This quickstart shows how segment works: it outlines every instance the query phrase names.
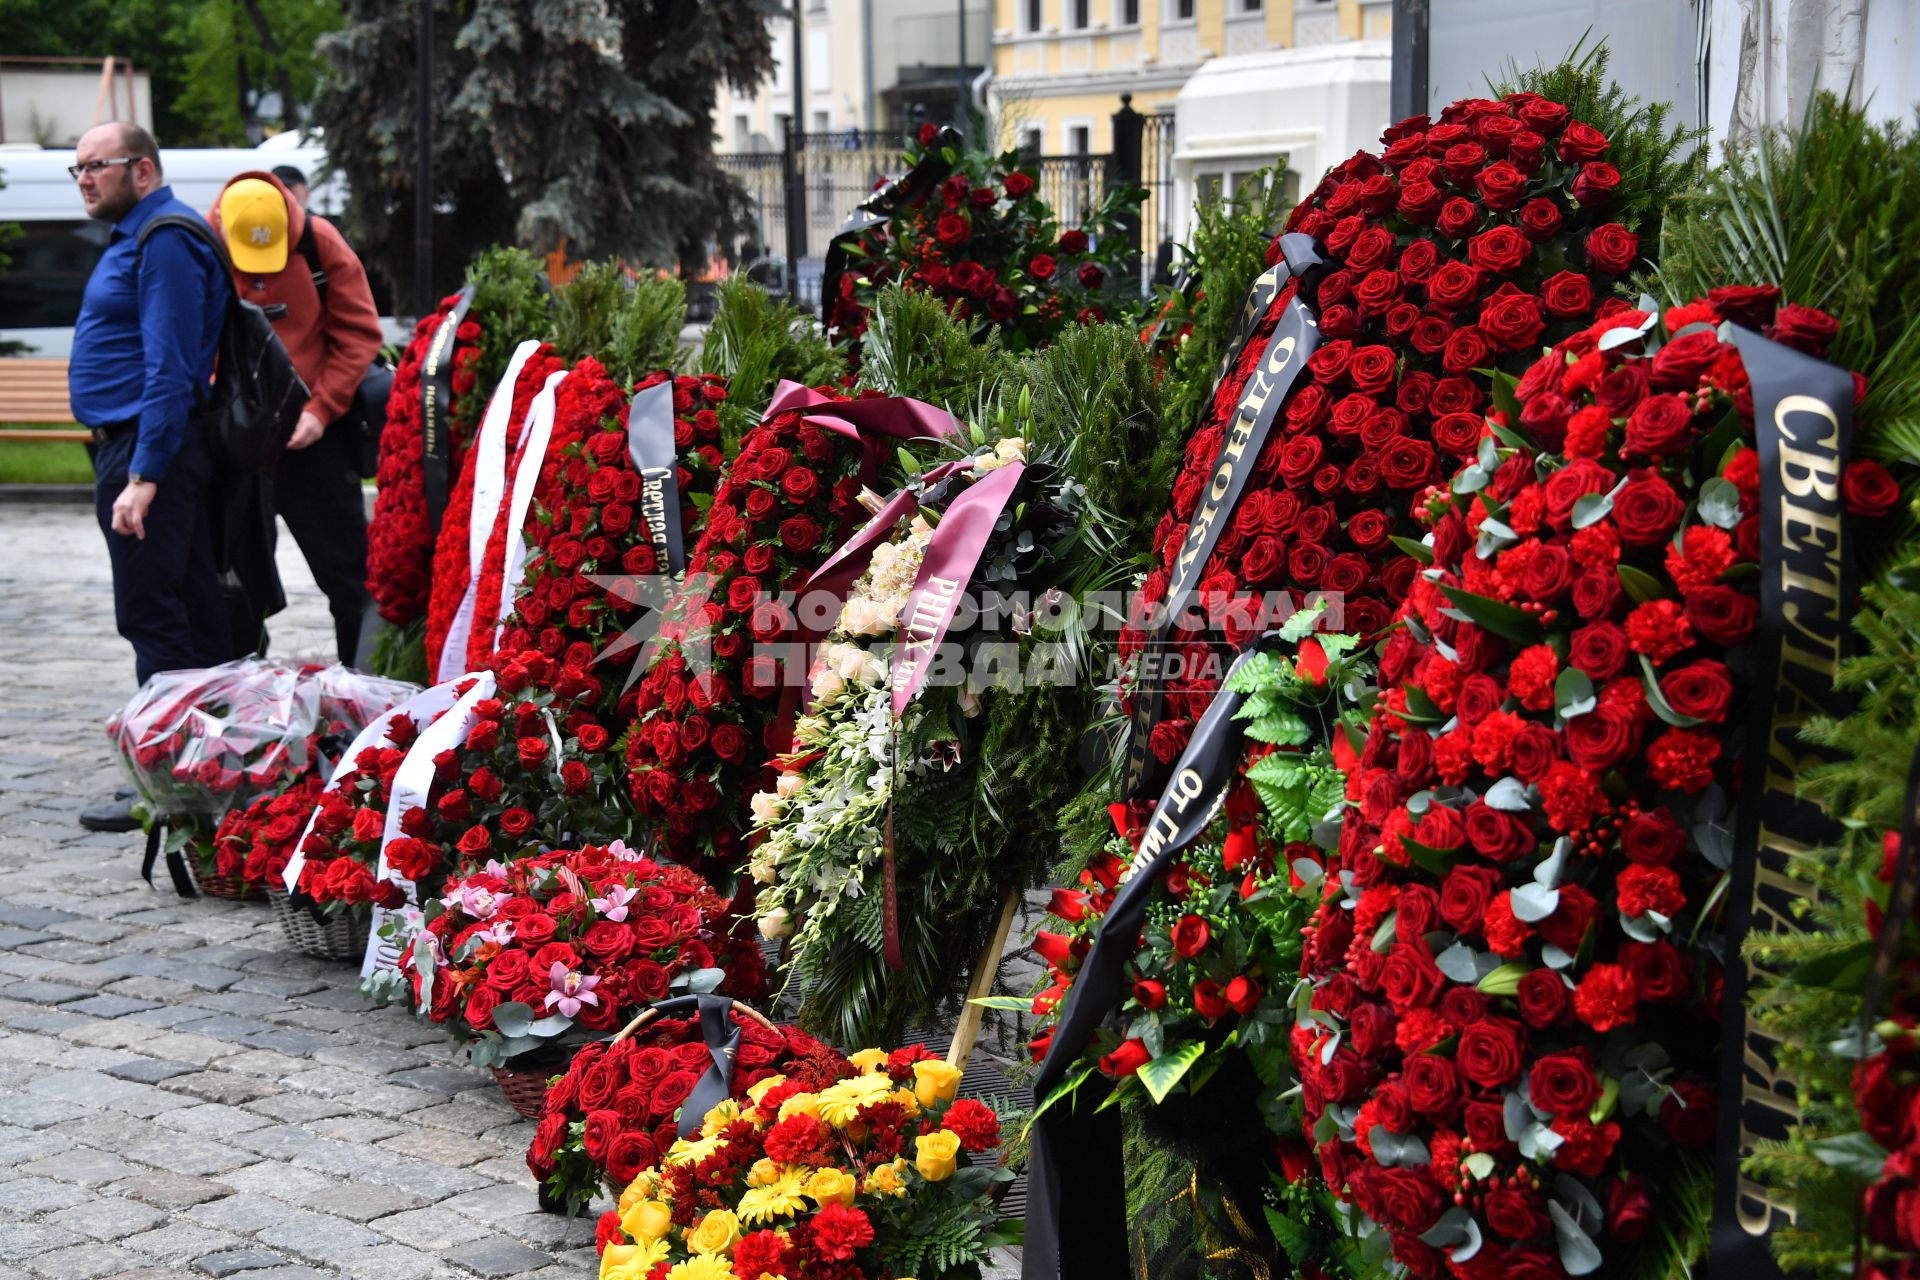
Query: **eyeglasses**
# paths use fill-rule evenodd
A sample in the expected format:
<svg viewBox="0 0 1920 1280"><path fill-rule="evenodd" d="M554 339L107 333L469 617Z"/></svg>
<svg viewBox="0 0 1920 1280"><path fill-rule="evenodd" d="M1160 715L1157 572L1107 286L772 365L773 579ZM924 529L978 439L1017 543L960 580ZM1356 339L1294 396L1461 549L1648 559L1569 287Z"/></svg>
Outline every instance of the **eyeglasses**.
<svg viewBox="0 0 1920 1280"><path fill-rule="evenodd" d="M130 165L138 160L133 156L92 161L72 166L68 166L67 170L72 178L77 180L84 175L98 175L113 166Z"/></svg>

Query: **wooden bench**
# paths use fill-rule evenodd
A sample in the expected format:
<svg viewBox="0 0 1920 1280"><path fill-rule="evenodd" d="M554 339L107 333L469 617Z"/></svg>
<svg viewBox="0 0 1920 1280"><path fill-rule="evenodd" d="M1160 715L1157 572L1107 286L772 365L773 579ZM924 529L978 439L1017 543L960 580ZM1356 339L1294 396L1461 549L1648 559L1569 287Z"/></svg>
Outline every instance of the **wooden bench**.
<svg viewBox="0 0 1920 1280"><path fill-rule="evenodd" d="M65 359L22 358L0 360L0 423L33 423L66 424L75 422L68 396L68 363ZM0 429L0 440L47 441L87 441L91 434L83 429Z"/></svg>

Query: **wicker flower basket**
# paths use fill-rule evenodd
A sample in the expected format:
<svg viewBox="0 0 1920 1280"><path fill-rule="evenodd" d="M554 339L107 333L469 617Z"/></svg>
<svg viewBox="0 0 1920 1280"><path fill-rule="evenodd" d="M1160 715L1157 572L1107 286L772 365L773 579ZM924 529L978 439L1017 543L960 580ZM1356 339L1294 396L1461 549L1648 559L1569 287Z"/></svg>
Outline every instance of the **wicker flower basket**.
<svg viewBox="0 0 1920 1280"><path fill-rule="evenodd" d="M203 896L244 901L259 901L267 896L261 887L247 884L243 878L207 873L201 869L201 861L195 848L191 845L181 851L185 865L197 891Z"/></svg>
<svg viewBox="0 0 1920 1280"><path fill-rule="evenodd" d="M494 1066L489 1068L509 1105L524 1118L537 1121L544 1115L545 1100L549 1079L565 1073L570 1052L559 1055L543 1055L537 1063L515 1064L504 1067Z"/></svg>
<svg viewBox="0 0 1920 1280"><path fill-rule="evenodd" d="M358 961L365 954L370 928L370 917L365 913L348 911L318 916L305 906L295 906L286 892L276 887L267 895L277 918L291 946L300 953L317 958L336 961Z"/></svg>

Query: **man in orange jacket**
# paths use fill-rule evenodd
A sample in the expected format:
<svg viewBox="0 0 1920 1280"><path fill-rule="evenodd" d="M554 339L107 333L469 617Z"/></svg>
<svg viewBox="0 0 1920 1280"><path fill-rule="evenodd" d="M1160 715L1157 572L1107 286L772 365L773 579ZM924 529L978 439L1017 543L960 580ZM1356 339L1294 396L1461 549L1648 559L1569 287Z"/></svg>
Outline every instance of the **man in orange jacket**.
<svg viewBox="0 0 1920 1280"><path fill-rule="evenodd" d="M341 423L383 340L365 270L335 226L304 209L275 175L254 170L229 181L208 220L226 241L234 280L241 296L265 309L311 394L275 476L275 503L330 604L341 662L352 664L370 597L366 588L367 531L359 468L359 445L352 422Z"/></svg>

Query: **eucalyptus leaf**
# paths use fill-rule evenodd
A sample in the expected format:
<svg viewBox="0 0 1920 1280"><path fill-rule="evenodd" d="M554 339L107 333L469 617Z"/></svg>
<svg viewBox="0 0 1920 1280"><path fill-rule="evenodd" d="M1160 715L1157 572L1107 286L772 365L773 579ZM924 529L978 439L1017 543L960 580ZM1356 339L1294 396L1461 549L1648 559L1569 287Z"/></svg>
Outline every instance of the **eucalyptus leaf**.
<svg viewBox="0 0 1920 1280"><path fill-rule="evenodd" d="M1598 704L1591 678L1583 671L1576 667L1567 667L1556 679L1554 688L1556 711L1563 720L1570 720L1593 710Z"/></svg>
<svg viewBox="0 0 1920 1280"><path fill-rule="evenodd" d="M1535 883L1516 887L1510 891L1511 908L1515 917L1522 922L1533 923L1544 920L1552 915L1558 907L1560 896L1558 889Z"/></svg>
<svg viewBox="0 0 1920 1280"><path fill-rule="evenodd" d="M494 1025L503 1036L514 1037L525 1036L535 1021L534 1010L527 1004L518 1000L497 1005L491 1014Z"/></svg>
<svg viewBox="0 0 1920 1280"><path fill-rule="evenodd" d="M1549 856L1535 865L1533 879L1536 884L1552 888L1557 888L1571 850L1571 843L1568 837L1562 836L1556 840Z"/></svg>
<svg viewBox="0 0 1920 1280"><path fill-rule="evenodd" d="M1530 807L1525 784L1512 777L1504 777L1494 783L1484 795L1483 800L1489 807L1506 812L1527 812Z"/></svg>
<svg viewBox="0 0 1920 1280"><path fill-rule="evenodd" d="M1576 499L1572 511L1572 527L1577 530L1586 528L1606 518L1613 511L1614 501L1611 493L1588 493Z"/></svg>
<svg viewBox="0 0 1920 1280"><path fill-rule="evenodd" d="M1432 1156L1426 1144L1415 1134L1402 1135L1393 1133L1382 1124L1376 1124L1369 1133L1369 1144L1373 1150L1375 1161L1385 1167L1408 1167L1425 1165L1431 1162Z"/></svg>
<svg viewBox="0 0 1920 1280"><path fill-rule="evenodd" d="M1659 942L1662 936L1661 931L1645 916L1628 916L1621 912L1620 919L1622 930L1632 939L1645 943Z"/></svg>
<svg viewBox="0 0 1920 1280"><path fill-rule="evenodd" d="M1479 977L1473 949L1464 943L1456 942L1435 957L1436 967L1447 977L1457 983L1464 985L1476 982Z"/></svg>
<svg viewBox="0 0 1920 1280"><path fill-rule="evenodd" d="M1716 476L1705 481L1697 501L1697 509L1703 523L1725 530L1732 530L1738 525L1742 517L1739 489L1724 478Z"/></svg>
<svg viewBox="0 0 1920 1280"><path fill-rule="evenodd" d="M1548 1204L1561 1264L1570 1276L1582 1276L1591 1274L1601 1266L1603 1259L1601 1252L1591 1238L1557 1200L1550 1200Z"/></svg>

